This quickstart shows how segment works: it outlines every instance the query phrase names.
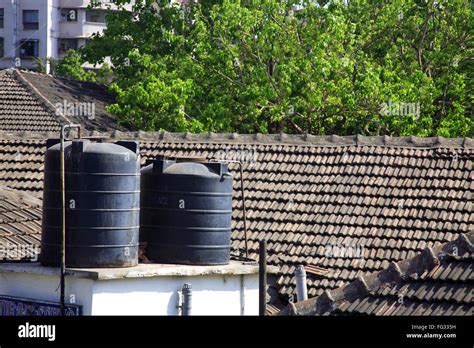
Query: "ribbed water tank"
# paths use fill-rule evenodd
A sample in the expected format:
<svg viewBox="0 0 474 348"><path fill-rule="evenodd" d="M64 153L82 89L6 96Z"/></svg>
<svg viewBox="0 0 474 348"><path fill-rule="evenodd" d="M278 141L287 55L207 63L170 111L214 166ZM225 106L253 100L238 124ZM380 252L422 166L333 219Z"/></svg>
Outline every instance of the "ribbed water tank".
<svg viewBox="0 0 474 348"><path fill-rule="evenodd" d="M232 178L229 173L227 164L219 163L201 163L161 159L157 159L141 170L141 200L140 241L146 244L146 255L152 262L200 265L213 265L229 263L230 255L230 246L232 203Z"/></svg>
<svg viewBox="0 0 474 348"><path fill-rule="evenodd" d="M66 229L66 267L122 267L133 266L138 263L138 256L140 181L140 168L137 142L97 143L85 139L65 142ZM61 226L60 154L60 145L56 139L48 140L45 158L43 204L43 216L41 254L41 264L49 266L60 266Z"/></svg>

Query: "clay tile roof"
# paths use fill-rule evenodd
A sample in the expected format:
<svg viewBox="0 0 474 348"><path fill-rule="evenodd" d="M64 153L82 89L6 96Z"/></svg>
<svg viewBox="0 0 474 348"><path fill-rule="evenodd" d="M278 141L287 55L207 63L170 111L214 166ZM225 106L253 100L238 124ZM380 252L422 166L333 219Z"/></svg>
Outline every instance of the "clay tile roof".
<svg viewBox="0 0 474 348"><path fill-rule="evenodd" d="M474 231L464 234L460 234L457 239L434 248L427 248L410 259L391 264L386 269L364 277L360 277L347 285L330 291L326 290L323 294L317 297L291 305L276 314L283 315L339 315L343 314L376 315L473 315L474 271L473 263L474 259Z"/></svg>
<svg viewBox="0 0 474 348"><path fill-rule="evenodd" d="M104 86L98 84L78 81L25 71L8 69L0 71L0 130L12 132L21 131L46 132L57 132L62 124L77 123L82 125L84 129L104 131L119 130L126 132L126 128L118 124L115 117L106 111L105 107L114 101ZM71 113L67 113L68 107L80 105L76 103L89 103L81 105L88 108L78 109ZM89 119L89 113L95 117ZM80 113L87 113L82 117Z"/></svg>
<svg viewBox="0 0 474 348"><path fill-rule="evenodd" d="M0 262L26 260L34 259L39 249L35 249L40 245L41 229L41 201L23 192L16 191L6 187L0 186Z"/></svg>
<svg viewBox="0 0 474 348"><path fill-rule="evenodd" d="M258 255L258 240L267 239L269 264L281 267L274 286L283 299L295 294L294 272L297 265L304 265L307 271L308 297L315 297L387 268L390 264L412 258L426 249L455 240L459 235L473 229L472 207L474 144L472 139L419 138L407 137L396 138L384 137L289 135L258 135L125 132L85 132L89 136L107 136L112 140L135 139L141 141L141 163L160 155L244 160L243 169L247 216L249 256L256 259ZM43 160L46 137L57 137L57 133L0 132L0 184L41 197L42 193ZM232 252L235 256L244 255L245 244L239 170L237 164L231 163L230 169L234 176Z"/></svg>

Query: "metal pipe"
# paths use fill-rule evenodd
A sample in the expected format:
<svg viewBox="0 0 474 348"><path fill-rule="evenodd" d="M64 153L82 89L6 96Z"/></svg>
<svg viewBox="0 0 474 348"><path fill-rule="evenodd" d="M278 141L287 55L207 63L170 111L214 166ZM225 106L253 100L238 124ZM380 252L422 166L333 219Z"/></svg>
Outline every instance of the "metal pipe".
<svg viewBox="0 0 474 348"><path fill-rule="evenodd" d="M60 305L61 315L64 316L65 314L65 216L66 212L65 203L65 176L64 135L64 131L66 126L63 126L61 130L60 141L60 175L61 197L61 264L60 287Z"/></svg>
<svg viewBox="0 0 474 348"><path fill-rule="evenodd" d="M192 312L192 289L191 284L184 283L182 289L182 315L185 316L190 316Z"/></svg>
<svg viewBox="0 0 474 348"><path fill-rule="evenodd" d="M242 273L240 276L240 298L241 308L240 315L245 315L245 281L244 276Z"/></svg>
<svg viewBox="0 0 474 348"><path fill-rule="evenodd" d="M267 288L267 271L266 264L267 254L266 250L267 244L266 240L261 240L259 243L259 316L266 316Z"/></svg>
<svg viewBox="0 0 474 348"><path fill-rule="evenodd" d="M81 133L81 127L78 125L64 125L61 127L60 140L60 176L61 198L61 259L60 282L60 311L62 316L66 315L65 314L65 283L66 263L65 259L66 249L66 206L65 163L65 129L77 128L79 137Z"/></svg>
<svg viewBox="0 0 474 348"><path fill-rule="evenodd" d="M304 265L298 265L295 271L296 281L297 301L303 301L308 299L307 292L306 272L303 266Z"/></svg>

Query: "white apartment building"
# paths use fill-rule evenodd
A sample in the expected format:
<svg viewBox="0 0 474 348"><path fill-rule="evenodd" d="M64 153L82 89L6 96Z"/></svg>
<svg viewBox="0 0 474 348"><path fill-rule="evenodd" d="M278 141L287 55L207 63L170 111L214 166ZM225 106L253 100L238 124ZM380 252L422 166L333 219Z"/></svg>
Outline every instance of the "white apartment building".
<svg viewBox="0 0 474 348"><path fill-rule="evenodd" d="M44 62L46 58L60 59L68 49L76 49L84 45L89 37L95 33L101 33L106 27L105 18L108 5L114 10L114 4L105 4L113 1L109 0L102 0L103 6L99 9L87 9L91 0L0 0L0 69L13 67L18 68L34 69L38 66L34 58L41 58Z"/></svg>

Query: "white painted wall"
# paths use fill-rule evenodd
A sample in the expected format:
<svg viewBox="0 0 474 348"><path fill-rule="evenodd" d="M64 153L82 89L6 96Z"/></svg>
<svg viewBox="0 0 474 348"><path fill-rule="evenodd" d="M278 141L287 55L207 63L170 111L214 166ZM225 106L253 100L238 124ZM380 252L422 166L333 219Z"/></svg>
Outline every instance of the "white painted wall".
<svg viewBox="0 0 474 348"><path fill-rule="evenodd" d="M258 275L231 275L221 276L179 277L157 277L141 279L137 278L130 279L99 281L94 283L93 289L92 308L92 315L126 314L131 315L178 315L178 309L179 293L184 283L189 283L192 287L192 314L197 315L258 315ZM242 290L242 279L244 288Z"/></svg>
<svg viewBox="0 0 474 348"><path fill-rule="evenodd" d="M54 59L58 59L58 40L60 36L59 25L60 17L59 0L48 0L47 10L48 12L47 26L48 28L46 34L47 46L47 50L46 57L50 57ZM48 64L47 70L49 73L50 68Z"/></svg>
<svg viewBox="0 0 474 348"><path fill-rule="evenodd" d="M60 278L51 276L27 273L0 273L0 295L12 296L59 303L60 295ZM93 281L89 279L77 278L68 278L66 283L65 298L69 301L71 293L75 295L75 304L83 306L83 314L86 315L92 313L92 297Z"/></svg>
<svg viewBox="0 0 474 348"><path fill-rule="evenodd" d="M0 68L4 68L15 67L15 58L19 57L19 51L18 47L21 40L30 39L39 41L39 58L54 57L54 52L57 52L57 40L56 40L58 28L57 17L57 5L59 0L0 0L0 8L4 8L5 18L4 28L0 33L0 37L3 37L5 43L4 47L5 55L3 59L0 59ZM39 10L39 26L37 30L24 30L23 25L23 10ZM34 68L36 65L32 59L21 59L20 63L22 68Z"/></svg>
<svg viewBox="0 0 474 348"><path fill-rule="evenodd" d="M73 277L67 277L66 284L66 299L75 298L75 304L83 305L83 315L178 315L178 294L184 283L190 283L192 287L192 315L258 315L258 274L248 274L242 275L229 275L173 276L165 276L103 280L95 280ZM0 273L0 295L20 297L45 301L59 302L59 277L51 275L42 275L27 273L9 273Z"/></svg>
<svg viewBox="0 0 474 348"><path fill-rule="evenodd" d="M0 0L0 8L4 8L4 27L0 29L0 37L4 39L4 57L0 59L0 68L7 67L11 66L14 55L14 35L13 31L14 23L14 15L12 0Z"/></svg>
<svg viewBox="0 0 474 348"><path fill-rule="evenodd" d="M50 58L56 59L60 58L58 52L58 42L59 38L75 38L79 39L79 47L83 45L86 38L97 32L101 33L106 28L106 24L86 22L86 8L91 0L0 0L0 8L4 8L4 28L0 28L0 37L4 39L4 57L0 59L0 69L15 67L15 58L19 56L19 52L17 47L21 39L32 39L39 40L39 58L43 59ZM39 10L39 26L38 30L23 30L23 21L22 10ZM78 22L60 22L60 11L61 7L76 9L78 10ZM35 68L37 64L31 59L22 59L20 68ZM132 4L125 7L131 10Z"/></svg>

